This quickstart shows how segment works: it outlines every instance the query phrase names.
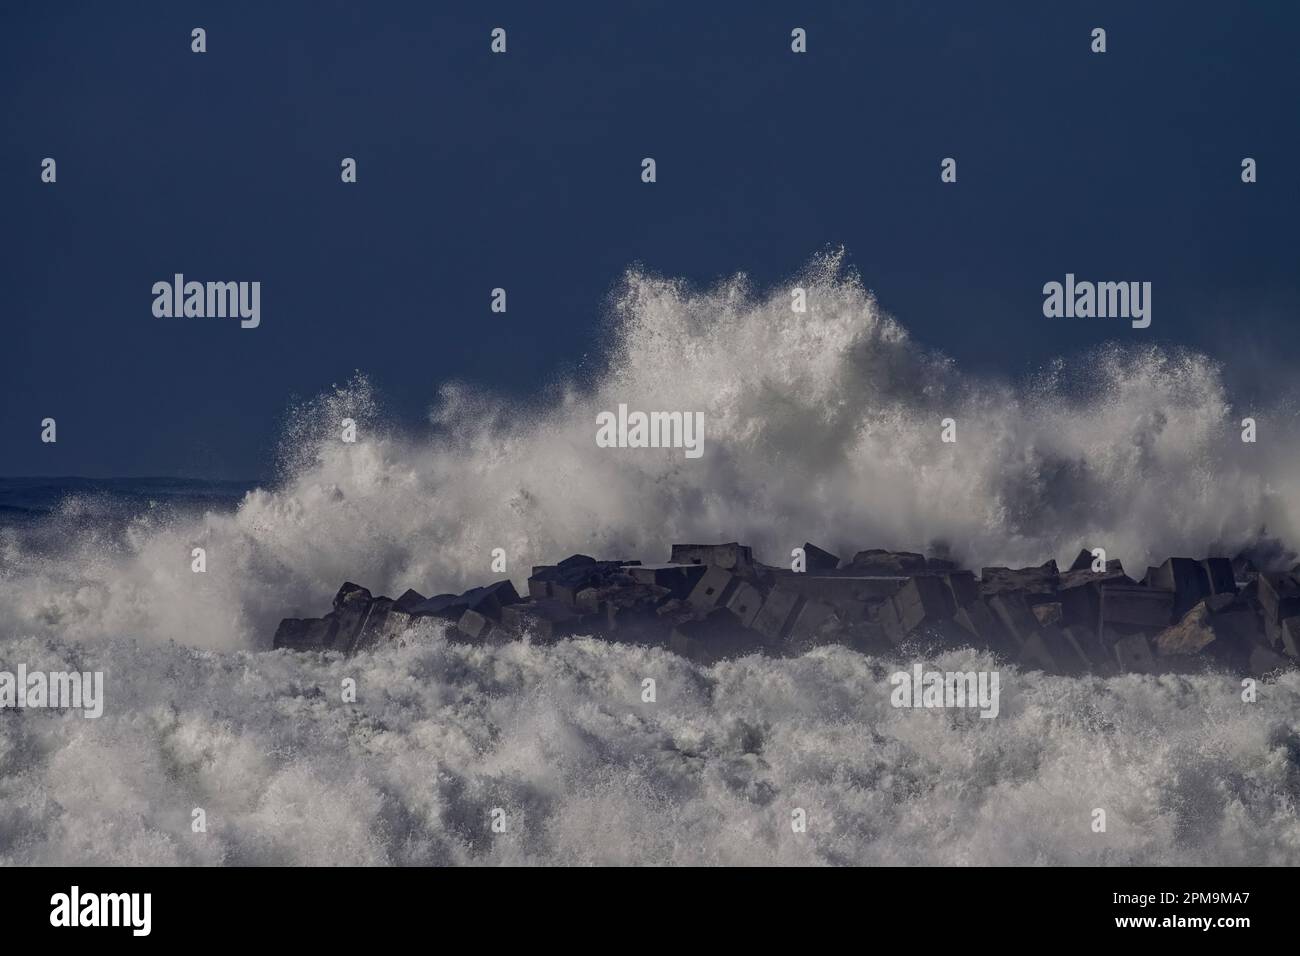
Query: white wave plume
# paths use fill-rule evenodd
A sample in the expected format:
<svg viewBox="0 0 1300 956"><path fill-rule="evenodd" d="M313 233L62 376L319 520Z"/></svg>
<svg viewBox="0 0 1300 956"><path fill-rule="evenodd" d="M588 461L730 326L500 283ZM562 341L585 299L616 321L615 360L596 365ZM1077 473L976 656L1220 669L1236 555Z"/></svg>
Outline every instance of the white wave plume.
<svg viewBox="0 0 1300 956"><path fill-rule="evenodd" d="M1293 545L1299 539L1300 446L1294 413L1257 412L1268 439L1245 445L1218 364L1199 354L1115 346L1054 364L1023 386L965 375L947 358L919 347L833 253L819 257L787 285L759 295L741 275L704 291L632 269L611 299L607 359L582 382L565 381L536 404L513 404L457 383L443 387L426 436L402 435L388 428L364 376L296 410L289 424L281 483L249 493L235 514L165 522L142 515L120 541L80 528L56 558L37 558L11 538L0 543L0 633L172 640L213 648L265 647L280 616L320 614L343 579L359 580L378 592L454 590L491 580L491 550L505 548L511 575L521 584L531 567L580 550L601 557L664 559L673 540L742 540L775 564L806 539L847 555L859 548L945 549L972 564L1030 564L1101 545L1136 573L1164 556L1231 552L1267 533ZM634 409L704 412L704 456L688 461L679 449L606 449L595 446L596 415L623 403ZM356 445L337 439L343 416L360 422ZM808 313L792 313L789 288L807 288ZM190 549L207 548L207 574L190 572ZM957 443L940 442L941 420L956 420Z"/></svg>

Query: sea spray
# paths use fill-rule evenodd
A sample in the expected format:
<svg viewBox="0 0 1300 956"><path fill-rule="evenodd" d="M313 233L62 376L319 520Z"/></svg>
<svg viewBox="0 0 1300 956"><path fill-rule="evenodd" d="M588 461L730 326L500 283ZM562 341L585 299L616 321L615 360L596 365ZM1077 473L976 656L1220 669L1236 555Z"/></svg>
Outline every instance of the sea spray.
<svg viewBox="0 0 1300 956"><path fill-rule="evenodd" d="M1246 446L1218 364L1201 354L1112 346L1053 364L1022 385L965 374L943 355L918 346L834 254L819 257L791 283L805 290L806 312L795 313L785 285L759 295L742 276L702 290L632 269L613 294L604 358L583 383L559 382L546 402L515 404L456 382L442 386L425 434L403 434L390 427L364 375L292 411L278 484L248 493L236 512L173 518L144 514L115 536L81 528L58 554L33 553L18 534L0 539L0 632L90 638L116 635L218 648L265 647L281 617L315 614L345 579L361 579L383 593L456 591L485 581L498 548L519 587L533 565L566 553L665 555L674 540L743 540L770 561L810 538L844 554L867 547L921 550L939 546L969 566L1036 564L1100 545L1133 569L1168 555L1228 552L1267 533L1293 546L1300 537L1300 428L1279 410L1252 409L1269 437ZM708 422L708 453L692 460L671 449L599 448L592 438L597 413L622 405L639 409L691 409ZM207 573L192 574L189 555L198 546L207 552ZM339 439L344 418L356 422L356 442Z"/></svg>

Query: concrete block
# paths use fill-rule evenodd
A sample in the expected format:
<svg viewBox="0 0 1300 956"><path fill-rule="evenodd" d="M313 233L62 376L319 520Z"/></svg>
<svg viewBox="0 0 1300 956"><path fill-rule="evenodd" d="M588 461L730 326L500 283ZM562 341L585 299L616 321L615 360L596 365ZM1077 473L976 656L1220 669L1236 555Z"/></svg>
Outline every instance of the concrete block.
<svg viewBox="0 0 1300 956"><path fill-rule="evenodd" d="M956 610L953 620L969 637L974 646L999 652L1005 652L1008 648L1007 633L988 606L983 601L977 601Z"/></svg>
<svg viewBox="0 0 1300 956"><path fill-rule="evenodd" d="M665 564L642 565L627 568L627 572L637 583L668 588L674 597L686 599L707 569L705 565L683 564Z"/></svg>
<svg viewBox="0 0 1300 956"><path fill-rule="evenodd" d="M1275 671L1282 669L1288 669L1293 666L1291 660L1262 645L1256 645L1250 649L1246 669L1249 674L1256 677L1263 677Z"/></svg>
<svg viewBox="0 0 1300 956"><path fill-rule="evenodd" d="M995 595L986 600L987 607L1015 643L1016 648L1023 648L1028 639L1039 630L1038 622L1023 594L1009 592Z"/></svg>
<svg viewBox="0 0 1300 956"><path fill-rule="evenodd" d="M397 609L406 613L410 613L413 608L427 600L423 595L413 589L407 589L394 603Z"/></svg>
<svg viewBox="0 0 1300 956"><path fill-rule="evenodd" d="M1274 623L1278 623L1287 618L1300 615L1300 584L1295 577L1287 573L1267 573L1258 575L1258 600L1265 613L1266 619Z"/></svg>
<svg viewBox="0 0 1300 956"><path fill-rule="evenodd" d="M763 606L763 596L755 587L744 581L738 581L727 600L726 605L743 627L750 627Z"/></svg>
<svg viewBox="0 0 1300 956"><path fill-rule="evenodd" d="M1138 673L1154 673L1156 669L1155 661L1146 637L1141 634L1131 634L1116 641L1113 646L1117 664L1122 671Z"/></svg>
<svg viewBox="0 0 1300 956"><path fill-rule="evenodd" d="M585 619L564 602L553 599L543 601L513 604L502 608L502 625L518 636L530 636L534 643L551 643L566 637L592 632L590 619Z"/></svg>
<svg viewBox="0 0 1300 956"><path fill-rule="evenodd" d="M732 543L710 545L688 544L673 544L669 562L677 564L693 564L706 565L731 571L746 572L753 570L754 564L751 547Z"/></svg>
<svg viewBox="0 0 1300 956"><path fill-rule="evenodd" d="M396 608L395 601L382 597L372 601L348 649L349 654L378 647L397 639L413 619L411 615Z"/></svg>
<svg viewBox="0 0 1300 956"><path fill-rule="evenodd" d="M494 626L494 622L476 610L466 610L458 620L455 630L464 640L470 643L488 643Z"/></svg>
<svg viewBox="0 0 1300 956"><path fill-rule="evenodd" d="M923 625L935 626L951 618L956 609L953 594L942 578L926 576L910 578L891 600L897 612L898 618L905 632L911 632Z"/></svg>
<svg viewBox="0 0 1300 956"><path fill-rule="evenodd" d="M796 614L787 639L787 644L794 649L803 649L821 643L826 643L830 634L836 627L838 620L835 610L832 606L815 601L805 601Z"/></svg>
<svg viewBox="0 0 1300 956"><path fill-rule="evenodd" d="M297 651L324 650L332 649L338 620L332 615L325 618L304 619L288 618L281 620L273 638L272 648L284 648Z"/></svg>
<svg viewBox="0 0 1300 956"><path fill-rule="evenodd" d="M333 616L337 622L333 641L334 648L350 654L368 614L373 600L370 590L347 581L333 599Z"/></svg>
<svg viewBox="0 0 1300 956"><path fill-rule="evenodd" d="M455 621L462 614L465 606L457 604L460 599L460 595L452 594L440 594L428 598L407 610L415 617L433 617Z"/></svg>
<svg viewBox="0 0 1300 956"><path fill-rule="evenodd" d="M1168 626L1173 618L1175 602L1175 592L1140 586L1115 586L1101 588L1101 615L1102 624L1131 626L1160 630Z"/></svg>
<svg viewBox="0 0 1300 956"><path fill-rule="evenodd" d="M841 562L839 557L806 541L803 546L806 562L807 572L830 570L836 570Z"/></svg>
<svg viewBox="0 0 1300 956"><path fill-rule="evenodd" d="M1059 571L1053 559L1038 567L1015 569L1000 567L986 567L981 570L981 593L985 598L1008 593L1019 593L1031 604L1055 601L1059 585Z"/></svg>
<svg viewBox="0 0 1300 956"><path fill-rule="evenodd" d="M1285 618L1281 625L1282 635L1282 644L1287 654L1300 661L1300 616Z"/></svg>
<svg viewBox="0 0 1300 956"><path fill-rule="evenodd" d="M709 566L689 596L688 602L698 610L706 611L725 606L736 586L739 582L739 578L720 567Z"/></svg>
<svg viewBox="0 0 1300 956"><path fill-rule="evenodd" d="M1178 620L1189 610L1212 592L1206 568L1199 562L1189 558L1168 558L1147 580L1148 587L1174 592L1173 620Z"/></svg>
<svg viewBox="0 0 1300 956"><path fill-rule="evenodd" d="M797 593L808 599L837 604L844 602L862 602L873 603L885 600L895 594L909 579L901 576L872 576L842 571L837 572L795 573L785 569L775 569L764 575L772 587L780 587Z"/></svg>
<svg viewBox="0 0 1300 956"><path fill-rule="evenodd" d="M701 663L711 664L724 659L746 655L761 650L758 635L740 627L731 613L724 608L716 608L702 616L681 621L672 628L668 640L669 649L680 655Z"/></svg>
<svg viewBox="0 0 1300 956"><path fill-rule="evenodd" d="M762 606L751 626L770 643L778 643L786 639L794 623L795 617L805 600L799 593L781 588L775 588L765 596Z"/></svg>
<svg viewBox="0 0 1300 956"><path fill-rule="evenodd" d="M1063 626L1062 604L1058 602L1033 605L1031 609L1040 626Z"/></svg>
<svg viewBox="0 0 1300 956"><path fill-rule="evenodd" d="M1072 581L1068 587L1062 587L1058 592L1062 624L1066 626L1097 633L1100 621L1101 593L1101 584L1090 579Z"/></svg>
<svg viewBox="0 0 1300 956"><path fill-rule="evenodd" d="M903 576L920 573L926 571L926 559L922 554L910 552L895 552L879 549L871 549L857 552L847 567L860 574L879 576Z"/></svg>
<svg viewBox="0 0 1300 956"><path fill-rule="evenodd" d="M1201 563L1206 575L1211 594L1234 594L1237 590L1233 569L1230 559L1220 557L1204 559Z"/></svg>
<svg viewBox="0 0 1300 956"><path fill-rule="evenodd" d="M956 570L942 574L941 578L947 584L952 595L955 607L965 607L977 601L980 596L980 585L973 572L962 570Z"/></svg>

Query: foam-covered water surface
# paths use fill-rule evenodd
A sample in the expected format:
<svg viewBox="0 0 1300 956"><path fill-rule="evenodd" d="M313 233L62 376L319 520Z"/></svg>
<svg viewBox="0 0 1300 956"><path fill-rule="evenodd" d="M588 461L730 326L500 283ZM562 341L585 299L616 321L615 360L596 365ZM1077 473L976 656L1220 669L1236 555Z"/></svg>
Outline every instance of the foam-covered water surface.
<svg viewBox="0 0 1300 956"><path fill-rule="evenodd" d="M0 864L1028 864L1300 864L1299 678L1294 672L1261 686L1257 702L1243 703L1237 679L1220 676L1072 680L1002 668L1001 715L894 709L889 703L888 672L911 661L884 661L833 646L791 660L750 657L705 668L664 652L586 640L480 648L450 644L430 630L413 645L345 660L313 654L228 652L110 640L89 646L29 637L5 649L37 667L104 670L106 707L99 720L47 711L0 711ZM928 662L938 669L987 669L993 662L972 652L951 652ZM344 677L357 680L357 703L341 702ZM641 702L642 680L655 678L657 702ZM190 832L195 807L206 811L207 833ZM492 809L505 811L505 833L491 832ZM790 827L795 808L807 813L806 834ZM1106 810L1106 833L1092 832L1095 808Z"/></svg>

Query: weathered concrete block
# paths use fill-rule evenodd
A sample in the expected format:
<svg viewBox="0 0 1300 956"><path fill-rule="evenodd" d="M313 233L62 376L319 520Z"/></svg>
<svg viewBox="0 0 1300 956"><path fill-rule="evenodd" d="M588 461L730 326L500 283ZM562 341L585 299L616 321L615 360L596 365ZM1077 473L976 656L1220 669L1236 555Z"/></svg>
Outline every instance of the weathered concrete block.
<svg viewBox="0 0 1300 956"><path fill-rule="evenodd" d="M758 635L739 626L731 612L723 608L715 608L702 616L679 622L672 628L668 640L668 647L677 654L702 663L711 664L724 659L746 655L761 650Z"/></svg>
<svg viewBox="0 0 1300 956"><path fill-rule="evenodd" d="M347 653L351 653L361 628L368 614L373 600L370 590L347 581L333 599L333 615L337 623L333 643L335 648Z"/></svg>
<svg viewBox="0 0 1300 956"><path fill-rule="evenodd" d="M1279 669L1289 669L1292 665L1289 659L1262 645L1255 645L1250 649L1247 664L1248 673L1256 677L1263 677Z"/></svg>
<svg viewBox="0 0 1300 956"><path fill-rule="evenodd" d="M803 548L805 555L807 571L811 572L815 571L834 570L839 567L840 557L805 541Z"/></svg>
<svg viewBox="0 0 1300 956"><path fill-rule="evenodd" d="M922 554L910 552L895 552L879 549L871 549L857 552L847 567L860 574L878 576L903 576L920 573L926 571L926 560Z"/></svg>
<svg viewBox="0 0 1300 956"><path fill-rule="evenodd" d="M961 608L977 602L980 597L980 585L973 572L962 570L956 570L944 573L940 577L947 585L952 595L955 607Z"/></svg>
<svg viewBox="0 0 1300 956"><path fill-rule="evenodd" d="M470 643L490 643L494 624L492 620L475 610L466 610L458 620L455 630L461 638Z"/></svg>
<svg viewBox="0 0 1300 956"><path fill-rule="evenodd" d="M1116 641L1113 646L1117 664L1122 671L1140 673L1154 673L1156 669L1155 661L1146 637L1141 634L1131 634Z"/></svg>
<svg viewBox="0 0 1300 956"><path fill-rule="evenodd" d="M841 571L835 572L795 573L785 569L773 569L763 576L771 585L793 591L809 599L838 605L849 602L862 602L873 603L885 600L897 592L909 579L899 576L871 576Z"/></svg>
<svg viewBox="0 0 1300 956"><path fill-rule="evenodd" d="M739 582L739 578L718 566L709 566L689 596L688 602L699 611L706 611L725 606L736 586Z"/></svg>
<svg viewBox="0 0 1300 956"><path fill-rule="evenodd" d="M1231 560L1220 557L1205 559L1201 563L1206 575L1211 594L1234 594L1237 590Z"/></svg>
<svg viewBox="0 0 1300 956"><path fill-rule="evenodd" d="M981 593L985 598L1008 593L1020 593L1029 604L1055 602L1059 584L1059 572L1055 561L1051 560L1038 567L1015 569L1000 567L984 567L981 572Z"/></svg>
<svg viewBox="0 0 1300 956"><path fill-rule="evenodd" d="M1192 609L1176 624L1169 627L1157 635L1155 642L1157 654L1164 657L1194 656L1203 654L1219 638L1211 624L1211 614L1205 604L1201 603Z"/></svg>
<svg viewBox="0 0 1300 956"><path fill-rule="evenodd" d="M613 586L603 589L604 596L600 610L604 617L606 626L613 632L623 632L633 629L644 630L657 619L657 609L671 598L672 592L667 588L651 584L635 584L624 586Z"/></svg>
<svg viewBox="0 0 1300 956"><path fill-rule="evenodd" d="M1287 618L1300 615L1300 581L1288 573L1268 573L1258 575L1258 599L1268 621L1278 623Z"/></svg>
<svg viewBox="0 0 1300 956"><path fill-rule="evenodd" d="M1031 609L1040 626L1063 626L1063 618L1062 604L1058 602L1033 605Z"/></svg>
<svg viewBox="0 0 1300 956"><path fill-rule="evenodd" d="M1114 668L1114 662L1100 642L1096 628L1078 628L1067 626L1060 629L1060 633L1069 644L1078 658L1087 662L1087 669L1104 673Z"/></svg>
<svg viewBox="0 0 1300 956"><path fill-rule="evenodd" d="M741 581L736 584L727 600L726 606L735 616L738 622L744 627L749 628L761 609L763 602L763 595L754 587L745 581Z"/></svg>
<svg viewBox="0 0 1300 956"><path fill-rule="evenodd" d="M637 583L668 588L674 597L687 598L707 569L706 565L684 564L653 564L630 567L626 570Z"/></svg>
<svg viewBox="0 0 1300 956"><path fill-rule="evenodd" d="M1115 586L1102 587L1100 616L1103 624L1141 627L1157 630L1165 628L1172 621L1175 602L1175 592L1140 586Z"/></svg>
<svg viewBox="0 0 1300 956"><path fill-rule="evenodd" d="M408 612L417 617L433 617L455 621L465 608L457 603L460 599L460 595L446 593L429 597L410 608Z"/></svg>
<svg viewBox="0 0 1300 956"><path fill-rule="evenodd" d="M751 548L734 542L711 545L687 544L673 544L669 562L677 564L701 564L720 568L727 571L747 572L753 569L754 563Z"/></svg>
<svg viewBox="0 0 1300 956"><path fill-rule="evenodd" d="M1300 660L1300 615L1284 619L1281 625L1282 633L1282 643L1285 650L1291 657Z"/></svg>
<svg viewBox="0 0 1300 956"><path fill-rule="evenodd" d="M516 603L521 600L513 584L508 578L489 585L473 588L460 595L438 595L416 604L408 610L413 617L435 617L451 621L457 621L465 610L473 609L494 620L499 620L501 609L506 605Z"/></svg>
<svg viewBox="0 0 1300 956"><path fill-rule="evenodd" d="M1175 592L1173 617L1176 621L1204 598L1212 593L1207 572L1200 562L1189 558L1168 558L1148 579L1148 587Z"/></svg>
<svg viewBox="0 0 1300 956"><path fill-rule="evenodd" d="M1266 640L1257 612L1246 602L1229 595L1213 595L1201 602L1182 617L1178 623L1161 632L1156 639L1156 649L1162 657L1206 656L1239 668L1247 664L1253 647L1264 645Z"/></svg>
<svg viewBox="0 0 1300 956"><path fill-rule="evenodd" d="M353 653L378 647L397 639L411 622L411 615L396 608L395 603L390 599L382 597L371 602L364 618L347 652Z"/></svg>
<svg viewBox="0 0 1300 956"><path fill-rule="evenodd" d="M832 606L815 601L805 601L796 614L787 639L787 645L795 650L804 649L822 643L827 643L839 620L835 610Z"/></svg>
<svg viewBox="0 0 1300 956"><path fill-rule="evenodd" d="M805 599L797 593L783 588L775 588L765 596L762 607L750 626L770 643L778 643L786 639L793 625L797 613Z"/></svg>
<svg viewBox="0 0 1300 956"><path fill-rule="evenodd" d="M509 605L502 609L502 625L519 636L530 636L535 643L550 643L568 637L593 631L591 622L578 614L563 601L548 599L542 601Z"/></svg>
<svg viewBox="0 0 1300 956"><path fill-rule="evenodd" d="M409 614L415 606L417 606L427 600L423 595L413 589L407 589L394 603L395 607L402 612Z"/></svg>
<svg viewBox="0 0 1300 956"><path fill-rule="evenodd" d="M1003 653L1009 649L1008 636L1005 630L985 603L980 600L963 607L958 608L954 615L953 621L967 633L975 646Z"/></svg>
<svg viewBox="0 0 1300 956"><path fill-rule="evenodd" d="M1068 569L1069 572L1073 572L1086 570L1090 570L1094 559L1092 553L1087 549L1082 548Z"/></svg>
<svg viewBox="0 0 1300 956"><path fill-rule="evenodd" d="M596 561L585 555L575 555L558 565L534 567L528 582L529 597L534 600L557 599L573 606L578 592L590 587L598 587L618 579L631 583L630 573L632 569L617 561Z"/></svg>
<svg viewBox="0 0 1300 956"><path fill-rule="evenodd" d="M1030 636L1021 650L1020 661L1022 665L1033 667L1055 674L1076 675L1090 668L1091 663L1087 656L1078 648L1072 638L1055 625L1042 628L1039 632Z"/></svg>
<svg viewBox="0 0 1300 956"><path fill-rule="evenodd" d="M345 582L336 594L331 605L335 611L341 611L345 609L368 605L373 599L371 592L366 588L351 582Z"/></svg>
<svg viewBox="0 0 1300 956"><path fill-rule="evenodd" d="M1023 648L1028 639L1039 630L1038 622L1024 596L1019 593L1010 592L995 595L985 600L988 608L1014 642L1017 648Z"/></svg>
<svg viewBox="0 0 1300 956"><path fill-rule="evenodd" d="M945 581L937 577L911 577L891 600L897 612L898 618L905 632L911 632L923 625L935 626L943 621L951 618L956 609L954 598Z"/></svg>
<svg viewBox="0 0 1300 956"><path fill-rule="evenodd" d="M1100 624L1101 590L1100 583L1090 579L1072 581L1068 587L1062 587L1058 592L1059 603L1061 610L1061 619L1064 626L1087 630L1096 635ZM1080 572L1070 572L1075 575Z"/></svg>
<svg viewBox="0 0 1300 956"><path fill-rule="evenodd" d="M325 618L303 619L288 618L281 620L273 638L272 648L284 648L297 651L333 649L337 619L332 615Z"/></svg>

